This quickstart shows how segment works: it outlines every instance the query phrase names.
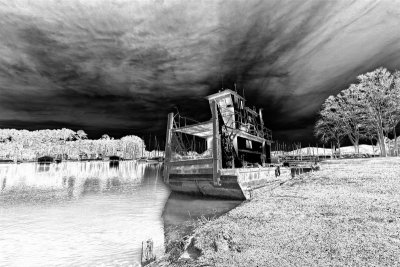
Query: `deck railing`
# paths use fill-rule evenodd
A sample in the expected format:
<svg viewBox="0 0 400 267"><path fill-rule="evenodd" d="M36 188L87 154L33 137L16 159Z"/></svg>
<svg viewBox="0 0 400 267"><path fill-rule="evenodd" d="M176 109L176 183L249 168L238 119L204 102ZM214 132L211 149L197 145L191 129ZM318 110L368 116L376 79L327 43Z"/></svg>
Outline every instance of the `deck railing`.
<svg viewBox="0 0 400 267"><path fill-rule="evenodd" d="M237 117L238 119L233 122L228 122L227 125L235 125L235 129L238 129L246 132L252 135L263 138L267 140L272 141L272 131L260 123L254 120L250 123L249 120L245 120L243 114L235 110L234 113L225 111L225 112L221 114L222 116L231 115L238 115ZM200 123L199 121L193 119L188 117L182 116L179 113L174 115L174 128L180 128ZM227 128L234 129L228 126Z"/></svg>

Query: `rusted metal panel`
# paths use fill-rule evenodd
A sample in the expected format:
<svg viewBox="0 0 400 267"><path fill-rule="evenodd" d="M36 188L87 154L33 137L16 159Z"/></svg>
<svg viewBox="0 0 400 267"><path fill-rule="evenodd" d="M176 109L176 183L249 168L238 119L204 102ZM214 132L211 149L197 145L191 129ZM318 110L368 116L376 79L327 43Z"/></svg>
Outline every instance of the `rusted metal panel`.
<svg viewBox="0 0 400 267"><path fill-rule="evenodd" d="M220 155L219 150L220 150L219 143L220 136L219 129L218 114L217 105L215 101L211 101L212 111L213 132L213 151L212 149L213 155L213 181L214 185L219 185L219 164L220 160L219 159Z"/></svg>

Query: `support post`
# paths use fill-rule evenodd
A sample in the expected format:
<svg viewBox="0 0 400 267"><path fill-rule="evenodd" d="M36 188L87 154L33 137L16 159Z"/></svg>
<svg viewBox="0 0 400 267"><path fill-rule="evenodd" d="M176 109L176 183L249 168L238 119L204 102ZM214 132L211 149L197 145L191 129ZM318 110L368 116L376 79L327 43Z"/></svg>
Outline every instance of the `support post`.
<svg viewBox="0 0 400 267"><path fill-rule="evenodd" d="M213 182L214 186L216 186L220 185L220 175L219 171L220 163L219 157L220 159L220 141L219 143L220 138L219 127L218 114L217 105L214 99L211 103L212 116L213 128L213 152L212 150L213 156Z"/></svg>
<svg viewBox="0 0 400 267"><path fill-rule="evenodd" d="M266 146L265 148L266 143L264 140L262 143L262 147L261 162L261 166L265 166L266 158Z"/></svg>
<svg viewBox="0 0 400 267"><path fill-rule="evenodd" d="M261 166L264 166L266 161L266 150L265 146L266 144L265 139L262 143L262 149L261 162ZM264 123L262 113L262 108L260 108L259 111L259 116L261 127L261 132L262 136L261 136L264 140L265 136L264 129Z"/></svg>
<svg viewBox="0 0 400 267"><path fill-rule="evenodd" d="M169 113L168 115L168 119L166 137L165 153L164 164L164 171L163 175L164 177L164 181L167 185L169 182L169 169L171 158L171 147L172 135L173 123L174 113Z"/></svg>

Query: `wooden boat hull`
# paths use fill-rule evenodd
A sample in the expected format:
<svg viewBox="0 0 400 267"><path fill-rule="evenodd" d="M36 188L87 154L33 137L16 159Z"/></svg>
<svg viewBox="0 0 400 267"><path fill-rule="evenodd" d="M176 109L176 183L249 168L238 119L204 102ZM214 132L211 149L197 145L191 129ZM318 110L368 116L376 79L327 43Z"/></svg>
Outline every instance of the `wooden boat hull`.
<svg viewBox="0 0 400 267"><path fill-rule="evenodd" d="M271 156L272 132L264 126L261 110L257 111L244 105L245 99L232 90L226 89L221 92L208 96L212 117L209 121L186 124L186 117L181 125L181 115L172 113L168 113L164 169L164 182L170 186L173 191L200 195L234 199L247 199L251 197L251 193L254 189L271 183L288 179L295 175L306 171L307 167L293 166L280 167L280 176L274 174L279 165L272 165ZM189 140L193 136L193 145L197 144L195 137L203 139L205 145L204 149L195 148Z"/></svg>
<svg viewBox="0 0 400 267"><path fill-rule="evenodd" d="M220 185L214 185L212 175L211 173L178 173L170 174L168 184L172 191L189 194L193 194L203 196L243 200L251 198L251 192L256 188L262 187L277 181L282 181L291 178L291 173L289 168L281 168L281 175L277 177L275 175L275 167L264 167L262 168L233 169L221 170Z"/></svg>

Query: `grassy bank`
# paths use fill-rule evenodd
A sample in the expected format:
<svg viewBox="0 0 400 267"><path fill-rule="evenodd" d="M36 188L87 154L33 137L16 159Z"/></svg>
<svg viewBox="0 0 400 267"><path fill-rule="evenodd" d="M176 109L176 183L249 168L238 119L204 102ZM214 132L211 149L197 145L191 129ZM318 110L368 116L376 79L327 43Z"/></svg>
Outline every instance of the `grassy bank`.
<svg viewBox="0 0 400 267"><path fill-rule="evenodd" d="M374 158L347 160L329 161L324 164L321 171L299 176L279 186L264 188L255 191L253 199L244 203L218 219L202 224L195 230L187 250L193 259L177 259L176 255L159 262L154 266L396 266L400 265L400 158Z"/></svg>

